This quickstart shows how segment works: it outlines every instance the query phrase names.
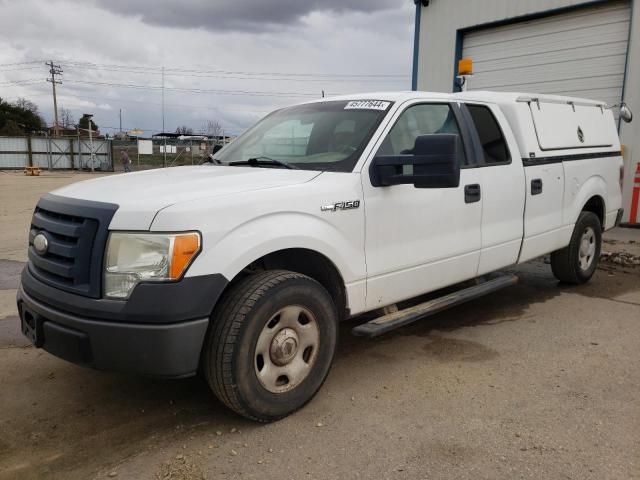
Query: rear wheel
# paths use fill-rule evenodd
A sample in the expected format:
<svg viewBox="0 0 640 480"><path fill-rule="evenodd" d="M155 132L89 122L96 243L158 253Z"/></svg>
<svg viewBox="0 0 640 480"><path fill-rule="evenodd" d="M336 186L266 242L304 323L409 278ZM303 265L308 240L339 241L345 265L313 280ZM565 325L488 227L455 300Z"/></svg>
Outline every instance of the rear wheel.
<svg viewBox="0 0 640 480"><path fill-rule="evenodd" d="M553 273L558 280L568 283L579 284L587 282L596 271L601 251L602 229L598 216L591 212L581 212L573 232L570 243L568 246L551 254L551 264Z"/></svg>
<svg viewBox="0 0 640 480"><path fill-rule="evenodd" d="M242 280L230 290L212 316L213 324L206 341L203 358L203 371L208 382L216 396L232 410L250 419L266 422L279 419L299 409L313 397L326 378L334 356L337 337L337 316L335 307L328 292L316 281L304 275L287 271L267 271L252 275Z"/></svg>

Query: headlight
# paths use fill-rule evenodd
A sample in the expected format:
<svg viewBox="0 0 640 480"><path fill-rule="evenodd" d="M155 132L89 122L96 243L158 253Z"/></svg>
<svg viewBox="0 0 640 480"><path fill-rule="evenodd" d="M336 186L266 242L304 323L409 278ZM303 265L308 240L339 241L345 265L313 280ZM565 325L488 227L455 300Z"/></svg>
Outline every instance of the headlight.
<svg viewBox="0 0 640 480"><path fill-rule="evenodd" d="M134 287L140 282L155 282L170 281L179 279L200 250L201 243L200 234L196 232L174 234L158 233L122 233L112 232L109 237L106 256L104 278L104 297L118 299L127 299Z"/></svg>

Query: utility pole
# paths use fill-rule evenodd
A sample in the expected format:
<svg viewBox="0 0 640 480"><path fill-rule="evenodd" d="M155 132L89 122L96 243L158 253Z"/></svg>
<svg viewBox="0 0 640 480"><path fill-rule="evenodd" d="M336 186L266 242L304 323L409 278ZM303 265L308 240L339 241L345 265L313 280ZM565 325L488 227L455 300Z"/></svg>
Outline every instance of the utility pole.
<svg viewBox="0 0 640 480"><path fill-rule="evenodd" d="M164 66L162 66L162 130L164 142L164 148L163 167L166 167L166 159L167 151L165 125L165 96L164 87L165 83Z"/></svg>
<svg viewBox="0 0 640 480"><path fill-rule="evenodd" d="M122 134L122 109L119 109L119 133Z"/></svg>
<svg viewBox="0 0 640 480"><path fill-rule="evenodd" d="M51 74L51 78L47 78L48 82L52 83L53 96L54 110L54 135L58 136L59 131L58 112L57 105L56 88L56 84L62 84L61 80L56 80L56 75L62 75L63 71L59 65L55 65L51 59L46 65L50 67L49 73Z"/></svg>

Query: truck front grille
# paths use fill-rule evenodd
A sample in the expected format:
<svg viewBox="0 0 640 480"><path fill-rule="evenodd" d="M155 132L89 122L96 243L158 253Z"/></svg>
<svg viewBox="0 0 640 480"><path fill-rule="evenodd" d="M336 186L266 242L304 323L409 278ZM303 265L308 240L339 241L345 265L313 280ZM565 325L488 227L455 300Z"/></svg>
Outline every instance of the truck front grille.
<svg viewBox="0 0 640 480"><path fill-rule="evenodd" d="M33 214L29 236L29 247L28 251L29 267L33 275L40 280L50 285L70 292L92 297L99 297L101 292L102 259L106 242L108 225L118 206L109 204L71 199L46 194L40 201ZM34 246L34 240L39 233L47 239L47 249L43 252L38 252Z"/></svg>

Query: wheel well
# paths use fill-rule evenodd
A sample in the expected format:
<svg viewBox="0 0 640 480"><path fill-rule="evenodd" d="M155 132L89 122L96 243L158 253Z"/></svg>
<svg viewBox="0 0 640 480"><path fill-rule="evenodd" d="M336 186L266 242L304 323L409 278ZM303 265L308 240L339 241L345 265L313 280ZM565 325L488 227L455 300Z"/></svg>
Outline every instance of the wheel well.
<svg viewBox="0 0 640 480"><path fill-rule="evenodd" d="M604 223L604 219L605 211L604 200L599 196L592 196L588 201L583 208L582 211L588 211L596 214L600 221L603 231L605 226Z"/></svg>
<svg viewBox="0 0 640 480"><path fill-rule="evenodd" d="M304 274L314 279L326 289L334 300L340 320L348 317L346 291L342 277L332 261L325 256L313 250L293 248L294 249L285 249L270 253L253 262L242 270L232 281L232 283L249 274L263 270L282 269Z"/></svg>

